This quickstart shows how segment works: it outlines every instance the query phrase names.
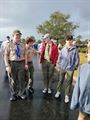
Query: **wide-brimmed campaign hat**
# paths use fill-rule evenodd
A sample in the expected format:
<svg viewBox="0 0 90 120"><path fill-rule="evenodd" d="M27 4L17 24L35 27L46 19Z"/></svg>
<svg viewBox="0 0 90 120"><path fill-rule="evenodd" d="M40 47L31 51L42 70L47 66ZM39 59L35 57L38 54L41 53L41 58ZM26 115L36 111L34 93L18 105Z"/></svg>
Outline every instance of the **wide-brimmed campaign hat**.
<svg viewBox="0 0 90 120"><path fill-rule="evenodd" d="M21 35L23 34L19 31L21 30L14 30L13 33L13 35L17 34Z"/></svg>

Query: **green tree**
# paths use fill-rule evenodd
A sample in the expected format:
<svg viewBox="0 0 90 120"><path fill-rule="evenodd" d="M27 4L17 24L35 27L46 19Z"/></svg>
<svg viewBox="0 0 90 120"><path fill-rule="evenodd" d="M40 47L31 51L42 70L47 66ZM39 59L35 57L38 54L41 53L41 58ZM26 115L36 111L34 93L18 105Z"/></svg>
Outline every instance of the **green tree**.
<svg viewBox="0 0 90 120"><path fill-rule="evenodd" d="M80 35L79 34L76 38L77 43L78 45L82 45L82 40L81 42L82 36Z"/></svg>
<svg viewBox="0 0 90 120"><path fill-rule="evenodd" d="M50 16L49 20L47 20L43 23L38 26L37 28L37 32L42 34L43 35L47 33L49 33L52 37L53 39L57 40L58 44L60 42L63 42L65 39L66 35L71 34L73 34L74 30L79 26L76 24L75 24L68 19L70 19L70 15L65 15L61 13L58 11L55 12L50 15Z"/></svg>
<svg viewBox="0 0 90 120"><path fill-rule="evenodd" d="M80 36L79 34L76 38L77 40L81 40L82 38L81 34Z"/></svg>

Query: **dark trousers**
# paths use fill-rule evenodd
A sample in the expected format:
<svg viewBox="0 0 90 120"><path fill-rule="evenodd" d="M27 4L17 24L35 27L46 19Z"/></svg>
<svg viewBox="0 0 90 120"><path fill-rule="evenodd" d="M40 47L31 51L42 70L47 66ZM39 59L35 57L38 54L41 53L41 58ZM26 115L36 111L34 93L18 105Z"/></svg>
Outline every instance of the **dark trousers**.
<svg viewBox="0 0 90 120"><path fill-rule="evenodd" d="M32 89L33 85L33 81L34 69L33 62L31 61L32 62L28 62L29 69L27 71L26 69L25 75L26 73L25 77L26 81L26 85L28 88L31 87ZM28 85L29 86L27 86L27 85Z"/></svg>
<svg viewBox="0 0 90 120"><path fill-rule="evenodd" d="M10 62L11 68L11 74L9 75L9 79L10 89L11 87L10 91L11 89L11 95L19 95L20 96L24 94L25 88L25 62L23 61L12 61Z"/></svg>

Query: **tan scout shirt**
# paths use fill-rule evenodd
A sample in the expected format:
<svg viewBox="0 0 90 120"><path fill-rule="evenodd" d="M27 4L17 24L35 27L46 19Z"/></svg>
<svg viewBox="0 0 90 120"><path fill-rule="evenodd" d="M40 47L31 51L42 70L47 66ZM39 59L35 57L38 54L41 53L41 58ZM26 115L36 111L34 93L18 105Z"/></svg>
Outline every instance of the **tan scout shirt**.
<svg viewBox="0 0 90 120"><path fill-rule="evenodd" d="M15 53L16 49L16 44L15 44L12 42L9 43L9 45L8 43L4 53L5 57L5 59L9 59L11 61L21 61L25 59L25 45L23 43L19 43L20 53L20 58L16 56L16 51Z"/></svg>

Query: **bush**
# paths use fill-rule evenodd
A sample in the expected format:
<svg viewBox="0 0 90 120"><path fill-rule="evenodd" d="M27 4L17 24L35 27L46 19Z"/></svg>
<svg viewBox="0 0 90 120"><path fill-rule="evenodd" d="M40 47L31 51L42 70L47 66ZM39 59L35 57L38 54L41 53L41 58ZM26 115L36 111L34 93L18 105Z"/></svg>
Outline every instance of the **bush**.
<svg viewBox="0 0 90 120"><path fill-rule="evenodd" d="M80 48L78 49L79 53L87 53L87 48Z"/></svg>

